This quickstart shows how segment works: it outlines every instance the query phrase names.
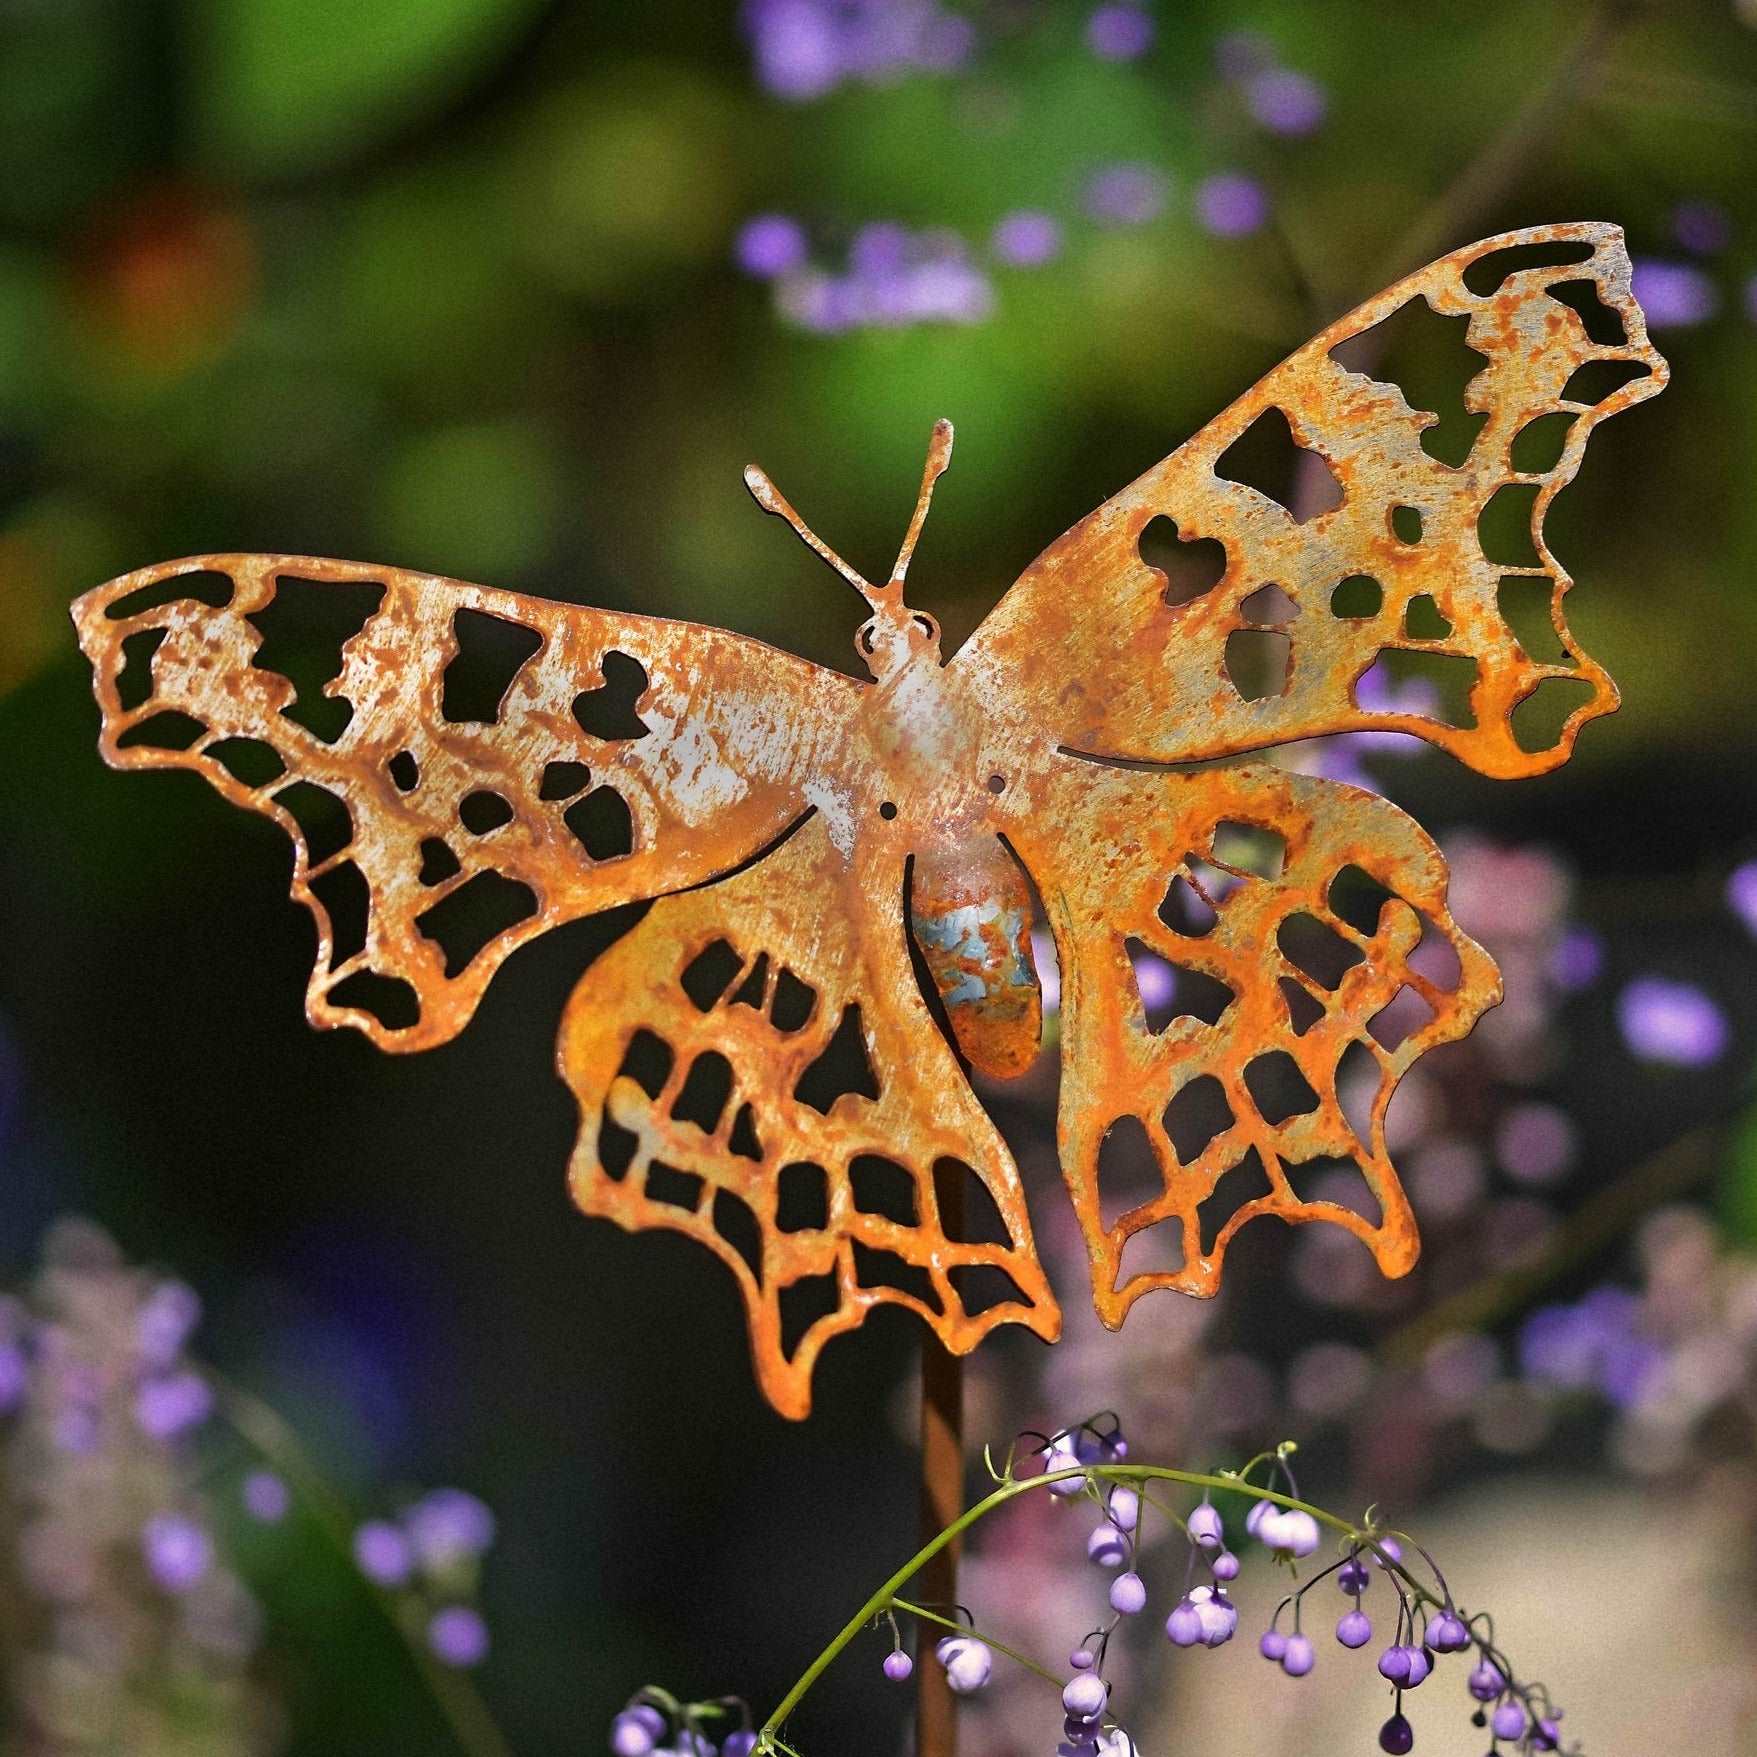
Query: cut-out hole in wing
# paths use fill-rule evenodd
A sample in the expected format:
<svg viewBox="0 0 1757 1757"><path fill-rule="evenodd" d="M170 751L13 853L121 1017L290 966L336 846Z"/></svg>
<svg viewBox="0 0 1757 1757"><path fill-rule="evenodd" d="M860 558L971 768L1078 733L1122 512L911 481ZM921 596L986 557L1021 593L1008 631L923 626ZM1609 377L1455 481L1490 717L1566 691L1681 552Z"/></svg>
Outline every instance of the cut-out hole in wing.
<svg viewBox="0 0 1757 1757"><path fill-rule="evenodd" d="M1337 509L1343 502L1343 489L1328 461L1318 451L1299 445L1286 412L1271 404L1217 459L1214 467L1216 476L1251 488L1280 505L1295 521L1302 523Z"/></svg>
<svg viewBox="0 0 1757 1757"><path fill-rule="evenodd" d="M499 720L502 701L517 675L542 647L542 636L537 630L470 608L459 608L452 617L457 652L443 672L441 710L447 722L491 724Z"/></svg>
<svg viewBox="0 0 1757 1757"><path fill-rule="evenodd" d="M342 668L344 647L378 610L386 592L382 584L340 581L317 581L282 575L271 602L248 617L263 637L252 662L257 669L278 673L292 684L294 697L281 712L326 743L334 743L346 729L353 716L353 705L344 698L325 694L325 686L337 678Z"/></svg>
<svg viewBox="0 0 1757 1757"><path fill-rule="evenodd" d="M1169 607L1179 607L1207 594L1227 575L1228 556L1224 545L1214 538L1183 538L1175 521L1163 513L1149 520L1138 539L1138 552L1145 563L1161 572L1167 581L1162 600Z"/></svg>
<svg viewBox="0 0 1757 1757"><path fill-rule="evenodd" d="M609 651L601 659L602 686L581 693L573 703L573 717L587 734L602 741L623 741L644 738L650 731L636 709L649 684L648 674L638 660L625 652Z"/></svg>

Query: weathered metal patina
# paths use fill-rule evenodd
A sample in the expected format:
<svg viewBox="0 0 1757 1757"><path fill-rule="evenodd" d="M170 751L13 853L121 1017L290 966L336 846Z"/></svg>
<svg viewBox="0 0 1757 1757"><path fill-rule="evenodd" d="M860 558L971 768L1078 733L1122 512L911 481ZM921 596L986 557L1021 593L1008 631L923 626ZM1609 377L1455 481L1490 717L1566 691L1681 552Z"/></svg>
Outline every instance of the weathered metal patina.
<svg viewBox="0 0 1757 1757"><path fill-rule="evenodd" d="M894 576L873 587L818 542L759 471L751 491L859 589L871 611L856 640L870 684L714 628L566 606L391 568L287 556L211 555L140 570L86 595L73 611L103 713L102 752L117 767L189 767L293 837L293 893L316 917L319 953L306 1000L313 1024L357 1026L385 1049L419 1050L461 1031L502 959L555 923L636 899L660 899L582 978L566 1008L557 1056L582 1118L570 1185L585 1212L697 1237L739 1278L761 1385L781 1411L804 1415L818 1349L883 1301L916 1310L955 1353L1006 1321L1054 1339L1061 1317L1037 1258L1016 1166L960 1068L1018 1074L1036 1055L1043 1007L1028 937L1036 885L1061 968L1060 1150L1107 1324L1157 1287L1212 1294L1229 1238L1254 1215L1347 1226L1394 1276L1415 1260L1416 1226L1385 1149L1385 1111L1397 1079L1423 1050L1464 1034L1500 991L1494 965L1448 916L1442 858L1421 828L1382 798L1280 768L1261 753L1289 741L1359 729L1413 733L1491 776L1535 775L1565 760L1583 722L1616 706L1613 684L1572 638L1562 608L1571 581L1543 543L1543 516L1599 421L1660 390L1667 368L1648 342L1618 230L1584 223L1503 235L1455 252L1376 297L1306 345L1200 433L1044 551L948 664L933 619L905 604L904 577L952 431L936 427L923 490ZM1464 396L1479 429L1459 462L1423 449L1436 418L1348 360L1374 325L1422 305L1459 325L1483 364ZM1267 416L1333 480L1333 505L1286 504L1226 474L1228 448ZM275 613L299 591L359 613L322 687L277 671ZM1364 684L1384 653L1442 656L1469 679L1447 711ZM1521 735L1520 706L1558 682L1585 693L1548 741ZM1479 521L1500 495L1517 500L1527 557L1492 560ZM1131 1141L1152 1186L1123 1200L1100 1182L1105 1142ZM1373 1201L1348 1207L1308 1194L1312 1174L1356 1167ZM1533 590L1547 606L1548 653L1509 621L1509 594ZM1143 1232L1169 1244L1155 1264L1124 1273L1123 1248ZM466 673L481 656L501 670L486 700L467 701ZM1209 545L1217 564L1194 585L1172 558Z"/></svg>

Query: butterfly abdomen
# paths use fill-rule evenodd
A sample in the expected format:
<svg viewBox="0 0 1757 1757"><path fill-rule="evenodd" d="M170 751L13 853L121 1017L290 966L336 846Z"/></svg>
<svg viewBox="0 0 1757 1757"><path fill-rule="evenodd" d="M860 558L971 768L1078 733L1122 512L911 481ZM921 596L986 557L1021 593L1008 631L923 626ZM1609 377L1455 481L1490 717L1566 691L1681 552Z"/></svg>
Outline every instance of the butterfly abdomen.
<svg viewBox="0 0 1757 1757"><path fill-rule="evenodd" d="M910 893L910 926L946 1012L959 1049L978 1072L1010 1079L1026 1072L1037 1055L1041 1038L1042 1002L1030 944L1032 905L1024 877L996 837L988 835L916 855Z"/></svg>

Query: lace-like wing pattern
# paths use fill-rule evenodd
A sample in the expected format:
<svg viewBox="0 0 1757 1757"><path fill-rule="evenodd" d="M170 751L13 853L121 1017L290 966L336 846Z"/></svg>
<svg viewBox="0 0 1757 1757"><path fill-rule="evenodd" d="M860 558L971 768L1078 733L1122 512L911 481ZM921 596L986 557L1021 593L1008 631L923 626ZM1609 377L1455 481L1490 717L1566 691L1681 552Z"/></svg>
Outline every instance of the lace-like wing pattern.
<svg viewBox="0 0 1757 1757"><path fill-rule="evenodd" d="M1058 1130L1062 1164L1090 1255L1097 1312L1114 1329L1140 1294L1162 1287L1205 1296L1216 1292L1227 1243L1253 1217L1335 1222L1364 1239L1387 1276L1405 1274L1419 1251L1415 1221L1385 1149L1385 1112L1398 1079L1426 1049L1462 1036L1501 995L1495 965L1446 912L1444 862L1427 835L1394 805L1361 790L1248 762L1182 775L1107 770L1063 759L1039 816L1015 835L1042 894L1062 968L1063 1070Z"/></svg>
<svg viewBox="0 0 1757 1757"><path fill-rule="evenodd" d="M582 1114L569 1184L580 1208L633 1230L665 1226L697 1239L731 1268L744 1298L756 1375L775 1407L790 1417L808 1413L812 1368L823 1344L887 1301L916 1312L954 1353L968 1352L999 1322L1019 1322L1053 1342L1061 1317L1036 1255L1017 1169L927 1011L911 969L901 910L901 859L871 861L858 881L817 817L757 865L706 890L663 899L585 974L566 1007L557 1058Z"/></svg>
<svg viewBox="0 0 1757 1757"><path fill-rule="evenodd" d="M426 1049L463 1029L496 969L517 946L565 920L704 880L760 850L803 810L806 783L834 768L860 685L748 638L694 625L569 606L391 568L281 555L213 555L142 569L85 595L73 611L103 714L100 748L113 767L194 769L228 799L277 821L295 843L292 895L314 914L319 945L305 1005L314 1026L355 1025L386 1050Z"/></svg>
<svg viewBox="0 0 1757 1757"><path fill-rule="evenodd" d="M1630 264L1619 228L1582 222L1500 235L1452 253L1378 295L1300 349L1191 440L1057 540L1024 573L953 663L979 679L991 711L1074 751L1172 763L1244 753L1290 740L1360 728L1416 733L1493 777L1533 775L1566 761L1580 726L1617 704L1612 680L1578 645L1563 614L1570 578L1543 540L1545 512L1579 468L1588 437L1601 421L1659 392L1668 376L1630 291ZM1416 320L1450 330L1481 364L1463 395L1475 434L1462 456L1430 453L1439 418L1374 373L1378 325ZM1249 442L1277 438L1298 449L1300 489L1280 488L1289 505L1250 483ZM1397 699L1398 666L1422 672L1441 689L1436 706ZM1556 693L1566 713L1551 739L1547 708L1519 711L1541 693Z"/></svg>

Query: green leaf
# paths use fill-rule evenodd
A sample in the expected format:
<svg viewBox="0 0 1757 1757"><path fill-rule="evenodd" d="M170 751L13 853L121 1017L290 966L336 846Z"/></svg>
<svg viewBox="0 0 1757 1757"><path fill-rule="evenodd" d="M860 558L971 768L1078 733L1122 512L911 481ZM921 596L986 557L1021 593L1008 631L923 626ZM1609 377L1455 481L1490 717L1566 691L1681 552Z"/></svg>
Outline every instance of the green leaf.
<svg viewBox="0 0 1757 1757"><path fill-rule="evenodd" d="M186 0L196 66L191 84L198 147L207 163L237 176L304 174L348 158L440 107L507 43L538 8L536 0L269 0Z"/></svg>

